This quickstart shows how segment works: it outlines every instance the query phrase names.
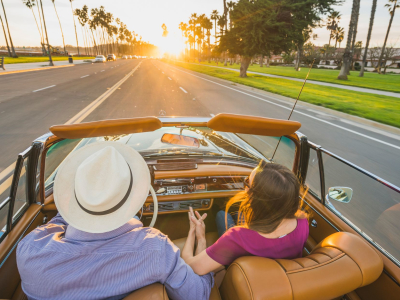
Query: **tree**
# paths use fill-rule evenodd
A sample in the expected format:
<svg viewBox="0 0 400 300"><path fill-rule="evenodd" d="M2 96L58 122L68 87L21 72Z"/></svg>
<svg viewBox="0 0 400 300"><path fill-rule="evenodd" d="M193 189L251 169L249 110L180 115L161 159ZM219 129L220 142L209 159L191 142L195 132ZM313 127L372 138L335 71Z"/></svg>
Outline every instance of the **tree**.
<svg viewBox="0 0 400 300"><path fill-rule="evenodd" d="M8 39L5 29L3 21L1 17L1 16L0 14L0 19L2 26L4 35L6 42L7 49L8 51L9 57L11 57L11 53L8 41Z"/></svg>
<svg viewBox="0 0 400 300"><path fill-rule="evenodd" d="M40 1L40 5L42 14L44 29L45 34L47 43L47 46L49 58L49 66L54 66L54 64L52 59L50 46L48 38L47 29L45 21L45 19L43 11L43 7L42 0L38 0Z"/></svg>
<svg viewBox="0 0 400 300"><path fill-rule="evenodd" d="M331 39L334 38L335 34L334 34L337 29L338 25L339 22L341 18L341 14L337 11L333 11L328 17L327 21L327 25L326 27L330 32L328 45L330 46Z"/></svg>
<svg viewBox="0 0 400 300"><path fill-rule="evenodd" d="M31 11L34 17L35 22L37 26L37 28L39 32L41 43L42 44L44 43L43 38L42 32L40 30L35 14L33 8L35 5L35 4L34 0L23 0L23 4L28 7Z"/></svg>
<svg viewBox="0 0 400 300"><path fill-rule="evenodd" d="M10 41L11 46L11 50L12 54L11 56L14 58L17 58L17 56L15 52L15 50L12 39L10 32L10 31L7 18L5 9L4 5L3 0L1 0L4 16L8 32L8 36Z"/></svg>
<svg viewBox="0 0 400 300"><path fill-rule="evenodd" d="M387 63L388 60L392 60L393 62L394 57L398 54L397 51L397 49L392 45L388 46L390 47L386 47L384 55L384 69L383 74L386 74L386 70L388 66Z"/></svg>
<svg viewBox="0 0 400 300"><path fill-rule="evenodd" d="M218 43L217 42L217 22L219 19L220 18L219 13L217 10L213 10L211 16L211 20L215 21L214 22L215 34L214 38L215 36L214 44Z"/></svg>
<svg viewBox="0 0 400 300"><path fill-rule="evenodd" d="M369 44L370 42L374 21L375 11L376 13L377 0L373 0L373 4L372 4L370 20L367 38L366 45L364 50L363 59L360 72L359 75L359 77L363 77L364 75L364 70L366 63L367 56Z"/></svg>
<svg viewBox="0 0 400 300"><path fill-rule="evenodd" d="M339 41L339 46L341 42L344 38L344 36L345 32L343 27L337 27L337 28L334 33L335 44L335 48L337 48L337 44Z"/></svg>
<svg viewBox="0 0 400 300"><path fill-rule="evenodd" d="M65 45L64 36L61 23L60 20L56 7L55 2L55 0L51 0L53 4L55 11L56 15L58 19L59 24L62 36L63 44L64 51L65 55L67 53Z"/></svg>
<svg viewBox="0 0 400 300"><path fill-rule="evenodd" d="M295 58L295 55L293 53L289 52L287 53L283 53L282 56L283 62L286 64L292 64Z"/></svg>
<svg viewBox="0 0 400 300"><path fill-rule="evenodd" d="M310 42L309 42L304 45L304 47L303 62L308 65L314 62L315 64L319 64L319 63L321 59L321 53L318 49L317 51L316 48L314 44Z"/></svg>
<svg viewBox="0 0 400 300"><path fill-rule="evenodd" d="M69 0L70 2L72 15L73 17L74 27L75 31L76 39L78 54L79 56L80 54L78 40L77 32L76 27L75 19L74 16L74 12L72 2L74 0Z"/></svg>
<svg viewBox="0 0 400 300"><path fill-rule="evenodd" d="M357 21L359 16L360 0L353 0L353 4L351 16L349 25L348 38L347 36L346 48L343 57L343 61L340 72L337 78L340 80L345 80L349 79L347 77L350 67L352 53L351 52L351 41L352 43L353 34L355 34Z"/></svg>
<svg viewBox="0 0 400 300"><path fill-rule="evenodd" d="M382 49L381 54L379 58L377 67L376 69L379 74L381 74L381 64L385 50L386 45L389 34L394 16L395 14L395 10L400 7L400 4L397 4L397 0L387 0L390 2L388 3L393 3L393 5L389 4L386 4L385 7L388 7L390 18L388 27L384 42Z"/></svg>
<svg viewBox="0 0 400 300"><path fill-rule="evenodd" d="M359 42L356 42L352 52L353 54L352 68L353 72L355 69L355 65L354 58L358 61L361 55L362 49L362 41L357 41Z"/></svg>

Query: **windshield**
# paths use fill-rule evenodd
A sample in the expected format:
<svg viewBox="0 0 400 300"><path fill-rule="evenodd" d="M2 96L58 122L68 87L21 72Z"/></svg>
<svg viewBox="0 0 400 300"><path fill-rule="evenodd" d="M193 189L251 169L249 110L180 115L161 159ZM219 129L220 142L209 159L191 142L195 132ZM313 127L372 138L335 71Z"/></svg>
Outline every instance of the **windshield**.
<svg viewBox="0 0 400 300"><path fill-rule="evenodd" d="M10 194L10 186L18 155L56 124L76 124L101 120L124 119L152 116L159 118L202 118L202 127L164 127L154 131L111 137L64 141L49 151L45 177L50 179L67 154L89 143L106 140L124 143L137 150L147 159L165 159L172 156L228 160L252 164L262 159L297 168L303 163L302 176L308 175L306 182L311 192L323 202L329 190L320 179L324 176L339 187L360 186L356 176L342 176L342 169L333 164L322 166L324 159L318 149L322 148L359 167L396 187L400 186L400 34L399 1L307 0L285 1L280 0L188 1L169 0L165 1L92 0L80 1L25 1L3 0L1 8L0 53L0 205ZM208 121L221 113L237 114L301 122L297 134L313 142L312 151L289 138L215 131L205 127ZM352 214L341 212L362 230L371 229L377 218L366 216L371 211L385 211L400 201L396 199L373 199L370 192L359 196L363 206L375 209L365 210L353 207ZM302 161L296 162L296 154L305 154ZM387 249L400 248L390 244ZM342 182L340 178L349 178L348 182Z"/></svg>

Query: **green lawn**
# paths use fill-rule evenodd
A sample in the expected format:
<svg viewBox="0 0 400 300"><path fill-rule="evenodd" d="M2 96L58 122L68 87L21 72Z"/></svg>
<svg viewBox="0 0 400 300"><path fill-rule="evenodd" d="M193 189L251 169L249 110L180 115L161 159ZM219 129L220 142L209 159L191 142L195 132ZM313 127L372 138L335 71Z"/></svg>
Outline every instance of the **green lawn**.
<svg viewBox="0 0 400 300"><path fill-rule="evenodd" d="M24 63L43 62L48 62L49 60L48 56L44 57L42 56L38 57L20 56L17 58L5 57L5 61L4 62L5 64ZM65 56L56 56L52 57L53 61L67 61L69 57ZM73 59L76 60L94 59L94 57L75 57L74 55Z"/></svg>
<svg viewBox="0 0 400 300"><path fill-rule="evenodd" d="M366 93L356 92L342 89L323 86L307 83L301 95L300 100L346 113L372 120L400 128L400 99L398 98ZM293 98L297 98L302 83L295 81L258 75L250 74L248 78L240 78L237 71L233 71L186 63L177 62L173 64L191 70L231 81L285 96Z"/></svg>
<svg viewBox="0 0 400 300"><path fill-rule="evenodd" d="M369 72L365 72L363 77L358 77L359 71L351 71L347 81L337 79L340 70L316 69L312 69L309 76L310 80L322 81L336 84L340 84L388 91L400 93L400 74L392 74L380 75L376 73ZM255 64L253 66L249 66L249 71L285 76L304 79L309 69L303 67L300 71L295 71L293 67L271 66L268 68L264 66L262 69L259 65ZM236 69L240 69L240 64L229 65L225 67ZM206 63L208 62L203 62L200 64L216 66L216 62ZM219 63L218 66L224 68L223 63ZM390 72L389 68L386 72Z"/></svg>

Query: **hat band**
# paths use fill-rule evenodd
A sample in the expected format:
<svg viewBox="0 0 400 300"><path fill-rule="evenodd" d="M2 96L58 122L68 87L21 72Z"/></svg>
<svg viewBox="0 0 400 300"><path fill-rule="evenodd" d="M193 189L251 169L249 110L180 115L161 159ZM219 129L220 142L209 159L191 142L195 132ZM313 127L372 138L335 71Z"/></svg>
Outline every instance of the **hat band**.
<svg viewBox="0 0 400 300"><path fill-rule="evenodd" d="M133 179L131 169L129 165L130 164L127 164L129 168L130 174L130 184L127 192L121 201L113 207L107 210L99 212L92 211L85 208L81 205L77 197L76 198L76 193L74 189L75 198L80 208L87 213L93 215L104 215L109 214L117 210L125 203L129 196L132 188L133 183Z"/></svg>

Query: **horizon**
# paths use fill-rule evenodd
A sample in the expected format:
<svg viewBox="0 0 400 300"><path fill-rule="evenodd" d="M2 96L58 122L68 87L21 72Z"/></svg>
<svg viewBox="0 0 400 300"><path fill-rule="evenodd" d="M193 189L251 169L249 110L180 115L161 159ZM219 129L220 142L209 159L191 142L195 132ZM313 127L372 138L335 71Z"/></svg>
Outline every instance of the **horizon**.
<svg viewBox="0 0 400 300"><path fill-rule="evenodd" d="M119 18L126 24L128 29L143 37L142 40L159 47L161 53L177 54L184 49L185 45L178 26L180 22L187 22L192 12L209 16L212 10L217 9L221 15L223 6L222 1L203 0L200 4L198 1L172 0L168 1L154 0L148 0L143 3L136 0L131 1L115 0L112 4L106 0L88 0L84 1L74 0L73 5L74 9L79 8L86 4L90 8L104 6L106 11L112 13L115 18ZM26 47L40 47L40 37L31 11L21 1L9 0L3 0L6 11L14 46L19 48ZM370 47L381 46L385 38L389 18L389 14L384 5L388 1L378 1ZM65 44L76 47L76 41L71 9L69 1L55 0L56 6L61 22L65 38ZM63 45L59 24L51 1L43 0L43 6L49 39L49 43L58 48ZM357 36L356 41L362 41L364 47L368 30L372 0L367 0L361 5ZM339 25L345 29L345 37L341 46L346 44L347 34L352 5L352 1L346 0L343 5L335 7L342 15ZM388 46L399 47L400 31L400 17L395 15L388 41ZM317 46L322 46L328 43L330 33L324 28L317 28L312 32L318 35L318 39L310 41ZM83 47L83 38L79 23L76 18L79 47ZM168 37L162 37L162 30L161 26L165 22L169 32ZM2 31L0 37L0 46L7 46ZM4 16L1 9L0 14ZM128 11L133 13L126 13Z"/></svg>

